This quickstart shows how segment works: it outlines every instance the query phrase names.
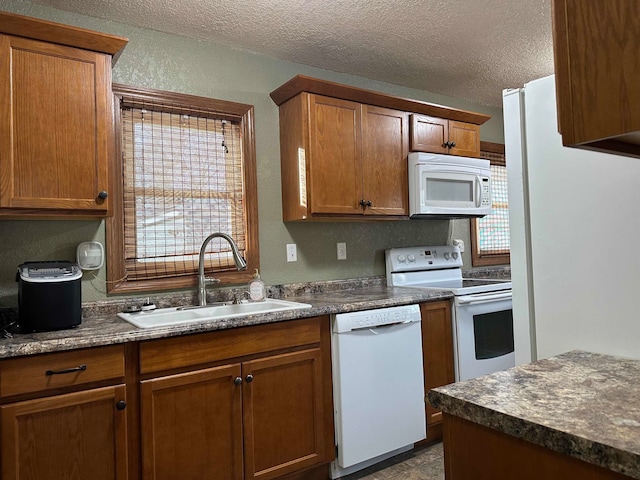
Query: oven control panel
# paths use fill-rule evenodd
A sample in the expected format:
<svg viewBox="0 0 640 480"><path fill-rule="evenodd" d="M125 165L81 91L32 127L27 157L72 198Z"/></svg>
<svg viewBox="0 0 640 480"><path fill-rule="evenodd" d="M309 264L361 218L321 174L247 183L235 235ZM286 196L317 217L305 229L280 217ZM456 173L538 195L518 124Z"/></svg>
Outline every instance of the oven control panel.
<svg viewBox="0 0 640 480"><path fill-rule="evenodd" d="M450 268L458 268L462 267L462 256L458 246L437 246L433 247L408 247L394 248L386 250L385 255L386 268L387 272L401 272L431 270Z"/></svg>

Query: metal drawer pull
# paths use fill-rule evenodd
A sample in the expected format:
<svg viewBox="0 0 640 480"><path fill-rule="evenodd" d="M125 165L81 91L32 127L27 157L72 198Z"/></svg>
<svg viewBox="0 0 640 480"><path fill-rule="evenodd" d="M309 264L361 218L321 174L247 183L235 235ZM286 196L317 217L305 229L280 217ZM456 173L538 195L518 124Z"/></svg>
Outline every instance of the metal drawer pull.
<svg viewBox="0 0 640 480"><path fill-rule="evenodd" d="M79 365L81 366L60 370L46 370L45 375L49 376L59 374L64 374L76 372L80 371L84 371L88 368L86 364Z"/></svg>

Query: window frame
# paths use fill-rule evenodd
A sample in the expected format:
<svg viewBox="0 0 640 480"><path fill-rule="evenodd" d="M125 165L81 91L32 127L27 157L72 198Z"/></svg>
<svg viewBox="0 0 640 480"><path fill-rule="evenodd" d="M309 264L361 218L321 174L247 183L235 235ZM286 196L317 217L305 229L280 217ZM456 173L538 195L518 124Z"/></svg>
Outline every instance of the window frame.
<svg viewBox="0 0 640 480"><path fill-rule="evenodd" d="M112 87L114 107L114 142L116 146L116 156L111 174L111 196L113 203L113 216L106 218L107 268L107 293L129 293L179 289L197 286L197 274L190 274L174 277L154 279L127 280L124 253L123 154L121 133L121 104L120 99L124 96L142 101L159 103L168 102L194 112L211 113L239 122L242 139L244 203L246 223L246 243L245 258L247 262L247 269L243 271L234 270L211 272L222 286L249 282L253 276L254 270L259 268L258 207L254 115L254 107L251 105L179 93L136 87L114 83Z"/></svg>
<svg viewBox="0 0 640 480"><path fill-rule="evenodd" d="M489 266L510 265L510 253L482 253L480 250L479 233L478 235L479 224L478 219L472 218L470 224L470 233L472 265L472 267ZM481 141L480 144L480 151L488 152L492 153L505 154L505 144Z"/></svg>

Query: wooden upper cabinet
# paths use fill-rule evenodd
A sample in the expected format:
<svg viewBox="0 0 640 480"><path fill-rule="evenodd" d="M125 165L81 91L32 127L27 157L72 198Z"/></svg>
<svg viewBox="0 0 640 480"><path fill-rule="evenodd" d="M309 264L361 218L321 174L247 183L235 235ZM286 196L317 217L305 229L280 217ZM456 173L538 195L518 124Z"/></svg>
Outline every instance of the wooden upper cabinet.
<svg viewBox="0 0 640 480"><path fill-rule="evenodd" d="M357 103L315 95L305 96L309 102L309 145L307 158L309 207L312 214L362 214L362 208L358 203L362 196L361 135L360 131L361 119L361 106ZM306 188L301 183L300 188Z"/></svg>
<svg viewBox="0 0 640 480"><path fill-rule="evenodd" d="M407 113L304 92L280 106L281 158L283 181L283 215L285 221L342 218L361 219L408 215L407 171L408 135Z"/></svg>
<svg viewBox="0 0 640 480"><path fill-rule="evenodd" d="M472 157L480 157L480 126L463 122L449 121L449 138L450 144L449 153L452 155Z"/></svg>
<svg viewBox="0 0 640 480"><path fill-rule="evenodd" d="M411 151L416 151L448 154L448 148L446 144L449 138L449 120L415 114L411 116L411 143L410 147Z"/></svg>
<svg viewBox="0 0 640 480"><path fill-rule="evenodd" d="M636 0L553 0L552 5L558 122L564 145L636 157L640 157L640 91L637 87L640 81L640 3Z"/></svg>
<svg viewBox="0 0 640 480"><path fill-rule="evenodd" d="M64 215L71 219L75 215L86 217L99 217L111 214L110 185L114 151L114 127L111 91L111 68L113 45L100 45L103 38L110 41L118 38L95 33L96 43L91 32L9 14L0 14L0 102L7 107L0 112L0 216L33 217ZM126 44L126 39L120 39L120 49Z"/></svg>
<svg viewBox="0 0 640 480"><path fill-rule="evenodd" d="M414 114L411 118L411 151L436 153L472 157L480 157L480 126L476 124Z"/></svg>
<svg viewBox="0 0 640 480"><path fill-rule="evenodd" d="M283 217L284 221L315 220L388 220L408 218L408 183L407 160L410 140L409 116L418 123L412 125L411 150L445 153L479 157L479 126L491 117L485 115L380 93L298 75L271 93L271 97L279 107ZM442 146L449 140L457 143L456 148Z"/></svg>
<svg viewBox="0 0 640 480"><path fill-rule="evenodd" d="M367 202L364 215L391 215L402 216L408 214L408 171L407 167L408 145L408 115L404 112L373 106L363 105L362 126L363 199Z"/></svg>

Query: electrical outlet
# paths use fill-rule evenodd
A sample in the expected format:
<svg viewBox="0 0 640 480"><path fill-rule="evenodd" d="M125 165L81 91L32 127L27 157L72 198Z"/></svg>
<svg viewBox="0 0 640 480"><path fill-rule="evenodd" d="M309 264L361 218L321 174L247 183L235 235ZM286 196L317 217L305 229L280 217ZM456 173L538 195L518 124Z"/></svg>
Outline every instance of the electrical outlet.
<svg viewBox="0 0 640 480"><path fill-rule="evenodd" d="M462 253L463 253L465 248L464 241L461 239L454 239L453 242L453 246L458 246L461 254Z"/></svg>
<svg viewBox="0 0 640 480"><path fill-rule="evenodd" d="M287 262L296 262L297 260L297 249L296 244L286 244L286 250Z"/></svg>
<svg viewBox="0 0 640 480"><path fill-rule="evenodd" d="M347 257L346 244L345 242L338 242L337 245L337 259L340 260L346 260Z"/></svg>

